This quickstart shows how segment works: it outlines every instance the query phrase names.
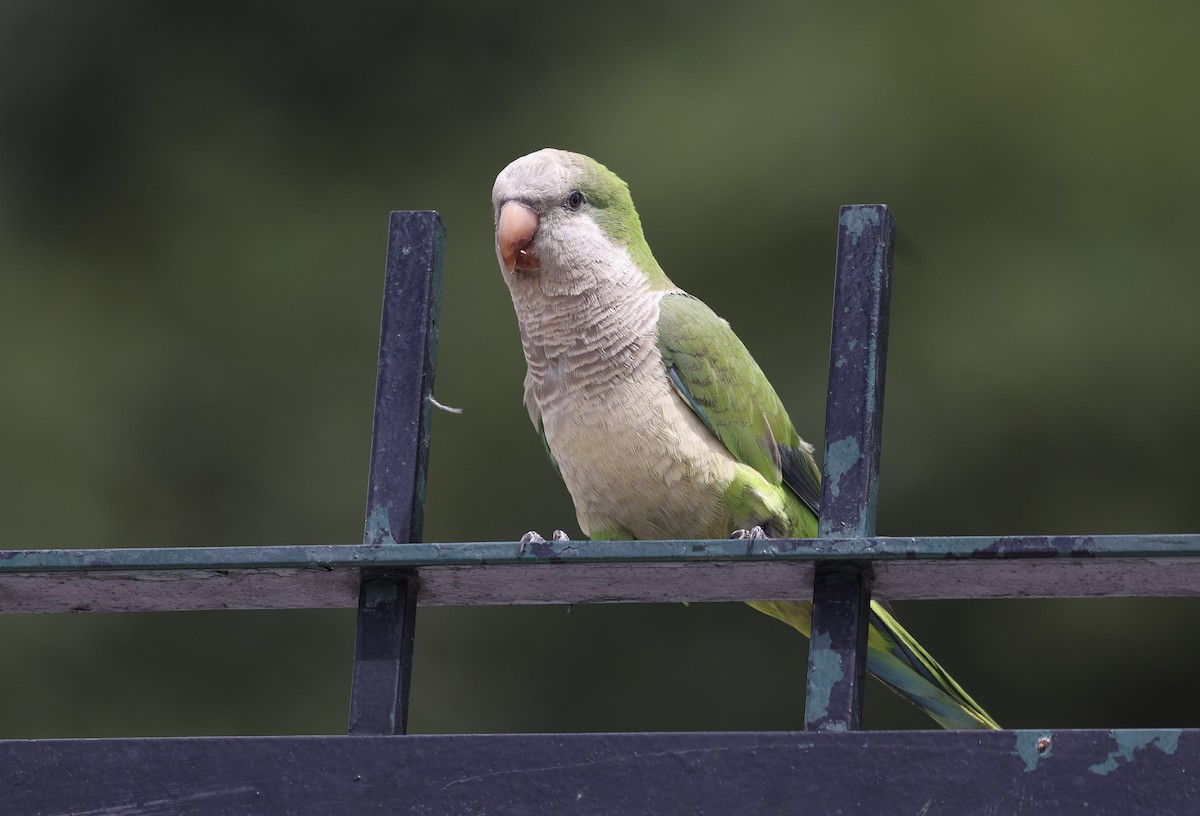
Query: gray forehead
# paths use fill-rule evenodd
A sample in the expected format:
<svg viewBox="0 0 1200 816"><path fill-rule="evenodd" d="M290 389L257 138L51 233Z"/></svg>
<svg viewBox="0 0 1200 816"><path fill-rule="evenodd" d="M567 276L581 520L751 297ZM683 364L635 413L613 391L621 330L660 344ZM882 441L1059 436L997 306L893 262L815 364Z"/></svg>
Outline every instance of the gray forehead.
<svg viewBox="0 0 1200 816"><path fill-rule="evenodd" d="M532 201L559 196L573 186L578 169L572 159L572 154L552 149L543 149L520 158L509 164L497 177L493 190L493 202L497 204L510 199L522 199Z"/></svg>

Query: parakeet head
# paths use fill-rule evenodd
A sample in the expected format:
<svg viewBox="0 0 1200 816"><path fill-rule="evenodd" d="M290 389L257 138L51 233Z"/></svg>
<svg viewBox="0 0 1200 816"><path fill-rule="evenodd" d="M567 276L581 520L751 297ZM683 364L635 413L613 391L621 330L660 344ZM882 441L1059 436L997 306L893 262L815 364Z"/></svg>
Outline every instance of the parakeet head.
<svg viewBox="0 0 1200 816"><path fill-rule="evenodd" d="M546 148L513 161L499 175L492 190L497 256L510 288L535 287L544 294L580 294L632 264L656 289L671 286L646 244L641 224L625 181L596 161L584 155Z"/></svg>

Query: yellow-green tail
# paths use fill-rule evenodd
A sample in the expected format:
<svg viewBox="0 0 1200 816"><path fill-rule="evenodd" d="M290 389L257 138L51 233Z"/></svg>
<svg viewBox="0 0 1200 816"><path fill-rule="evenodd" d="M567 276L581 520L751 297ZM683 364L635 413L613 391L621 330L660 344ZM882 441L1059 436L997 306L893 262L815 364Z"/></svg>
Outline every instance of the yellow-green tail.
<svg viewBox="0 0 1200 816"><path fill-rule="evenodd" d="M990 717L893 617L881 604L872 600L867 659L868 670L891 689L923 710L945 729L1000 729L999 725ZM755 609L785 622L807 637L811 636L812 609L810 603L799 601L748 602Z"/></svg>

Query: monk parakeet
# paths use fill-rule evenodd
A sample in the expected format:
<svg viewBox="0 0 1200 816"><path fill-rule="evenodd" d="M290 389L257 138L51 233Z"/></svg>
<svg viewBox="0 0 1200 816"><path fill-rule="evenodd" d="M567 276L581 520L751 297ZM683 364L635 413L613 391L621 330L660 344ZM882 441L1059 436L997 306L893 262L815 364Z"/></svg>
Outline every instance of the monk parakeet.
<svg viewBox="0 0 1200 816"><path fill-rule="evenodd" d="M514 304L527 366L523 395L526 408L573 499L580 527L593 540L716 539L736 534L799 538L816 536L821 477L810 445L801 439L769 381L725 320L670 281L650 250L626 183L593 158L546 148L511 162L498 176L492 192L497 256ZM878 602L872 602L867 665L873 674L947 728L999 728ZM809 635L812 604L799 601L763 601L751 605Z"/></svg>

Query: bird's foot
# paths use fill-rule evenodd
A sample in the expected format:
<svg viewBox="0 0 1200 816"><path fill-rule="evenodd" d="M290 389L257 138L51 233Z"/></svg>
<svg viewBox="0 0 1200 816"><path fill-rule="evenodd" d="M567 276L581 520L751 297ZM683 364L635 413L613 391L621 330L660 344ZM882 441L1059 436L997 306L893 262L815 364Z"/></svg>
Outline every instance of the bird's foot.
<svg viewBox="0 0 1200 816"><path fill-rule="evenodd" d="M528 545L545 543L547 540L536 531L530 531L521 536L518 555L523 555ZM570 541L569 537L563 530L554 530L550 539L555 542L563 542Z"/></svg>
<svg viewBox="0 0 1200 816"><path fill-rule="evenodd" d="M737 540L747 540L768 539L767 535L761 526L756 525L748 529L736 529L729 538Z"/></svg>
<svg viewBox="0 0 1200 816"><path fill-rule="evenodd" d="M535 543L545 543L546 539L535 531L530 531L521 536L520 543L524 544ZM556 530L552 533L551 540L557 542L564 542L570 540L568 535L562 530Z"/></svg>

